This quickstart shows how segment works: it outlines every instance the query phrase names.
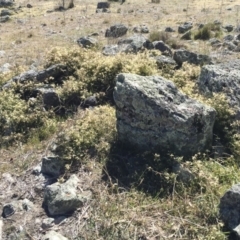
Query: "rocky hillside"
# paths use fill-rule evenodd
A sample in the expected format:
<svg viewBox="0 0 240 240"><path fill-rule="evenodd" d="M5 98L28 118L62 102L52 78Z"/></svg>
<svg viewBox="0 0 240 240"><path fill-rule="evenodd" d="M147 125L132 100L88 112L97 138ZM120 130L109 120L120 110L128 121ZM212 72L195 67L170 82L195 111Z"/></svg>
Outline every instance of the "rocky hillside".
<svg viewBox="0 0 240 240"><path fill-rule="evenodd" d="M131 240L186 239L240 239L239 220L240 173L239 168L240 146L239 128L240 112L240 59L240 29L238 18L239 7L235 1L166 1L137 1L133 0L104 2L88 1L22 1L0 0L0 180L0 240L39 240L122 239Z"/></svg>

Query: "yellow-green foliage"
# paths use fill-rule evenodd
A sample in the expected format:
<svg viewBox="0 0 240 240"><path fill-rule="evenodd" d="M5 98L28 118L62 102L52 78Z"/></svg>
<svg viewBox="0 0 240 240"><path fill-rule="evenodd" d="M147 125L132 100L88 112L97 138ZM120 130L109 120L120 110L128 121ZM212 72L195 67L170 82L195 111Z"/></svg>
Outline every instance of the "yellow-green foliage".
<svg viewBox="0 0 240 240"><path fill-rule="evenodd" d="M62 63L68 66L68 71L73 73L69 78L65 80L63 86L58 88L58 92L63 100L68 100L71 96L75 95L82 99L94 94L98 96L100 93L104 93L113 89L116 75L122 72L129 72L141 75L152 75L157 74L158 71L156 63L150 58L147 52L136 54L138 55L130 54L120 54L116 56L104 56L100 53L92 50L88 50L79 48L68 51L64 49L59 48L54 50L49 54L47 66L57 63Z"/></svg>
<svg viewBox="0 0 240 240"><path fill-rule="evenodd" d="M116 135L116 127L115 129L116 122L115 111L113 107L107 106L103 106L92 109L88 109L84 111L80 111L76 116L74 121L70 120L63 124L63 129L67 129L58 136L56 143L58 144L55 152L64 159L73 161L78 160L82 161L84 156L89 152L98 153L98 156L105 155L110 150L111 144L115 139Z"/></svg>
<svg viewBox="0 0 240 240"><path fill-rule="evenodd" d="M0 137L1 143L6 143L14 139L19 139L23 140L23 137L30 137L30 130L37 129L37 132L46 122L50 115L51 117L51 112L45 112L41 106L42 105L31 106L24 100L21 99L19 95L18 95L12 91L2 91L0 95Z"/></svg>

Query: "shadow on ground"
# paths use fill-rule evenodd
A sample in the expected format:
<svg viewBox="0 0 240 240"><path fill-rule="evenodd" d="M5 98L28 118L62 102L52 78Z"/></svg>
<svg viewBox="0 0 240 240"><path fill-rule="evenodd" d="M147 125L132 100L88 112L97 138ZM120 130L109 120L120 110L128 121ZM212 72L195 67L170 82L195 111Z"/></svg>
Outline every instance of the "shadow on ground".
<svg viewBox="0 0 240 240"><path fill-rule="evenodd" d="M172 156L168 155L158 154L154 154L150 152L144 152L134 151L124 146L119 143L117 143L112 146L110 154L109 159L104 167L103 172L103 180L107 181L111 181L113 183L118 183L119 186L127 189L134 188L138 190L142 191L155 197L156 196L162 197L167 195L171 193L173 188L173 183L172 179L167 177L172 171L172 166L176 164L176 160Z"/></svg>

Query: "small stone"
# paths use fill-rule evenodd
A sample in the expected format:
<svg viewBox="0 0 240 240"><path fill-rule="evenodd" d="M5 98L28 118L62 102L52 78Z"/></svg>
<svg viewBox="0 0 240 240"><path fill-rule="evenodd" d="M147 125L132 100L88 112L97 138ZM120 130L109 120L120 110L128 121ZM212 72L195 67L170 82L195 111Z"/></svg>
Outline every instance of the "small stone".
<svg viewBox="0 0 240 240"><path fill-rule="evenodd" d="M105 33L105 37L112 37L117 38L123 36L127 33L128 29L127 27L122 24L117 24L112 26L111 25L110 29L107 29Z"/></svg>
<svg viewBox="0 0 240 240"><path fill-rule="evenodd" d="M41 229L47 229L53 226L54 224L54 218L45 218L47 219L43 219L41 227L43 228Z"/></svg>
<svg viewBox="0 0 240 240"><path fill-rule="evenodd" d="M175 30L174 29L170 27L166 27L165 30L165 32L175 32Z"/></svg>
<svg viewBox="0 0 240 240"><path fill-rule="evenodd" d="M32 210L34 208L34 204L29 200L28 199L24 199L23 201L22 199L22 208L23 210L28 211Z"/></svg>
<svg viewBox="0 0 240 240"><path fill-rule="evenodd" d="M178 32L180 33L184 33L191 29L193 27L192 23L188 22L185 22L184 24L178 27Z"/></svg>
<svg viewBox="0 0 240 240"><path fill-rule="evenodd" d="M16 182L16 181L12 176L10 173L3 173L2 176L3 179L12 184Z"/></svg>
<svg viewBox="0 0 240 240"><path fill-rule="evenodd" d="M68 240L67 238L61 235L61 234L54 231L50 231L41 239L44 240Z"/></svg>
<svg viewBox="0 0 240 240"><path fill-rule="evenodd" d="M35 166L32 171L32 174L37 175L37 176L41 174L41 170L42 166L40 163L39 165Z"/></svg>
<svg viewBox="0 0 240 240"><path fill-rule="evenodd" d="M5 55L5 51L1 50L0 53L0 57L3 57Z"/></svg>
<svg viewBox="0 0 240 240"><path fill-rule="evenodd" d="M54 177L59 177L64 171L64 161L60 158L56 156L47 156L42 158L42 163L41 172L44 174L50 175Z"/></svg>
<svg viewBox="0 0 240 240"><path fill-rule="evenodd" d="M10 20L10 18L7 14L7 16L4 16L0 17L0 23L4 23Z"/></svg>
<svg viewBox="0 0 240 240"><path fill-rule="evenodd" d="M66 216L58 216L60 217L56 217L54 221L55 224L59 224L66 221L67 220Z"/></svg>
<svg viewBox="0 0 240 240"><path fill-rule="evenodd" d="M11 216L15 213L15 206L10 203L8 204L6 204L3 208L2 216L5 218L7 218Z"/></svg>
<svg viewBox="0 0 240 240"><path fill-rule="evenodd" d="M174 165L172 170L173 170L174 173L177 174L177 177L179 181L186 183L188 183L194 179L194 176L191 171L182 165L178 163L179 164Z"/></svg>
<svg viewBox="0 0 240 240"><path fill-rule="evenodd" d="M87 48L95 46L97 44L97 40L94 38L88 36L86 37L82 37L77 40L78 45L84 48Z"/></svg>
<svg viewBox="0 0 240 240"><path fill-rule="evenodd" d="M227 25L223 27L225 29L229 32L233 31L234 27L233 25Z"/></svg>
<svg viewBox="0 0 240 240"><path fill-rule="evenodd" d="M223 40L226 41L231 41L235 38L234 37L233 35L228 35L224 37Z"/></svg>
<svg viewBox="0 0 240 240"><path fill-rule="evenodd" d="M76 175L72 175L66 182L62 184L58 182L54 184L47 186L45 190L44 197L44 206L46 206L48 212L51 216L62 215L67 214L73 212L78 208L82 206L87 200L91 198L91 193L90 191L82 192L80 195L77 191L77 188L79 180Z"/></svg>

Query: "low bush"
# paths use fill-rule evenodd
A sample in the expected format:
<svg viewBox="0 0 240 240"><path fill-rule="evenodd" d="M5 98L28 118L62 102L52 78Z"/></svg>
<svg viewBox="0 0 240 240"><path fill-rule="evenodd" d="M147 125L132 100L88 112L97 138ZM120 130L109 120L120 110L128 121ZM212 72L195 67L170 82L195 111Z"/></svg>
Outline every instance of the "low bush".
<svg viewBox="0 0 240 240"><path fill-rule="evenodd" d="M221 30L220 25L212 23L209 23L205 25L194 34L194 39L197 40L197 39L206 40L210 39L212 37L219 37L221 34Z"/></svg>
<svg viewBox="0 0 240 240"><path fill-rule="evenodd" d="M44 130L49 129L45 132L51 133L50 128L46 127L51 125L49 121L54 115L51 111L47 112L43 110L42 103L40 99L33 102L34 103L26 102L25 100L21 99L19 95L12 91L2 91L0 97L0 141L2 145L10 144L13 140L17 140L26 141L34 133L38 132L41 141L43 139L47 136L47 134L43 134Z"/></svg>
<svg viewBox="0 0 240 240"><path fill-rule="evenodd" d="M112 101L112 93L116 75L122 72L129 73L133 73L141 75L153 75L158 73L158 69L156 63L149 57L149 53L145 52L136 55L132 54L120 54L116 56L104 56L100 53L91 50L79 49L80 48L69 51L62 49L54 49L49 56L47 66L49 66L57 63L61 63L67 66L69 72L72 72L72 75L64 80L64 84L58 88L58 92L62 100L69 105L74 104L74 100L79 104L87 97L94 95L98 98L100 102L107 101Z"/></svg>
<svg viewBox="0 0 240 240"><path fill-rule="evenodd" d="M108 106L103 106L92 109L94 110L88 109L85 111L81 111L76 115L74 120L70 120L63 124L62 129L67 129L66 131L62 131L58 136L55 144L57 146L53 151L62 158L69 163L79 161L80 163L83 162L87 154L94 155L98 154L98 157L105 156L107 155L110 149L112 141L115 141L116 135L116 125L115 108Z"/></svg>

